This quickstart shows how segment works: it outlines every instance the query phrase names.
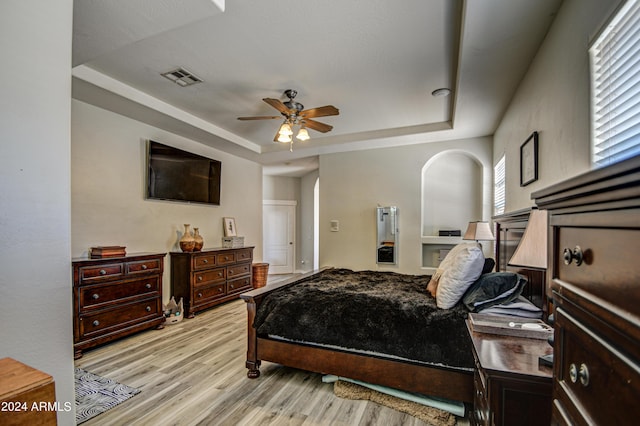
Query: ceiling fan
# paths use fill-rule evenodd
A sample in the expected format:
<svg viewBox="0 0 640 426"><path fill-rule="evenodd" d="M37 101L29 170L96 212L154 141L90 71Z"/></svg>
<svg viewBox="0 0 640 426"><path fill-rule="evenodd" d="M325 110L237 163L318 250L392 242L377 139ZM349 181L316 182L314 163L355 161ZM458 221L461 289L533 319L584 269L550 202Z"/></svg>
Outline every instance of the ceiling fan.
<svg viewBox="0 0 640 426"><path fill-rule="evenodd" d="M290 89L283 93L288 99L288 101L283 102L278 99L268 98L262 100L280 112L281 116L268 116L238 117L238 120L251 120L280 119L284 116L284 120L275 136L274 141L277 142L290 143L290 151L292 151L293 145L293 125L301 126L295 138L303 141L310 139L307 128L324 133L331 131L334 127L314 120L311 118L339 115L339 110L335 107L331 105L304 110L304 106L293 99L297 96L297 91Z"/></svg>

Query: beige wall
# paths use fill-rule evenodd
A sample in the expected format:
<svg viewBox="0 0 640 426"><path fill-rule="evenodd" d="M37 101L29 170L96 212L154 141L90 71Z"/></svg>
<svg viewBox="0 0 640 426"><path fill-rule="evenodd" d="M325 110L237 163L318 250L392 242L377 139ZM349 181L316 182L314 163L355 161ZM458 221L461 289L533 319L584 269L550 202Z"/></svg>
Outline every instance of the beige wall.
<svg viewBox="0 0 640 426"><path fill-rule="evenodd" d="M220 247L223 234L222 218L228 216L235 218L239 235L245 237L245 245L256 245L254 254L257 261L262 259L262 167L257 164L96 107L74 100L72 105L71 184L72 253L73 257L86 255L89 247L99 245L125 245L128 252L167 252L180 250L177 244L186 223L198 227L207 247ZM145 199L146 143L147 138L222 161L221 192L221 206L214 206ZM167 255L163 285L165 302L170 297L169 260Z"/></svg>
<svg viewBox="0 0 640 426"><path fill-rule="evenodd" d="M590 98L589 92L590 84L588 48L590 41L612 9L618 4L619 0L565 0L543 44L516 93L494 136L494 165L504 152L506 156L506 212L525 208L532 205L531 193L590 169ZM519 186L519 154L520 146L534 130L540 133L539 156L539 180L523 188Z"/></svg>
<svg viewBox="0 0 640 426"><path fill-rule="evenodd" d="M320 161L320 266L346 267L354 269L392 270L405 273L422 273L421 216L422 169L431 158L446 151L467 153L482 164L484 176L485 210L481 219L488 220L491 215L491 149L492 139L488 137L437 143L428 143L419 145L322 155ZM376 246L375 209L378 205L385 206L393 205L399 207L399 264L395 266L377 266L375 254ZM340 220L340 232L330 232L330 220Z"/></svg>
<svg viewBox="0 0 640 426"><path fill-rule="evenodd" d="M0 249L0 338L0 358L10 357L52 375L55 381L56 398L63 409L57 413L60 425L75 425L74 411L72 316L70 253L70 131L71 56L73 4L72 0L48 1L3 0L0 4L0 48L5 78L0 80ZM71 411L64 411L65 403Z"/></svg>

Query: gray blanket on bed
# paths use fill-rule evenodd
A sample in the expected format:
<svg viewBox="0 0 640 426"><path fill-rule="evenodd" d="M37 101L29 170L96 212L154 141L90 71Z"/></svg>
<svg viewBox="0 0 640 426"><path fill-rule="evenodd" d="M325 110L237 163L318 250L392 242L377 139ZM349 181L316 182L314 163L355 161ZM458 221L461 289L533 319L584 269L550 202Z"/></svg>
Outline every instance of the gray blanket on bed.
<svg viewBox="0 0 640 426"><path fill-rule="evenodd" d="M435 300L426 290L430 276L407 275L388 272L360 271L356 272L346 269L328 269L292 285L275 290L263 300L257 311L254 324L258 334L277 336L298 341L338 346L342 348L362 350L424 362L456 367L473 368L471 344L464 321L469 313L461 303L447 310L437 308Z"/></svg>

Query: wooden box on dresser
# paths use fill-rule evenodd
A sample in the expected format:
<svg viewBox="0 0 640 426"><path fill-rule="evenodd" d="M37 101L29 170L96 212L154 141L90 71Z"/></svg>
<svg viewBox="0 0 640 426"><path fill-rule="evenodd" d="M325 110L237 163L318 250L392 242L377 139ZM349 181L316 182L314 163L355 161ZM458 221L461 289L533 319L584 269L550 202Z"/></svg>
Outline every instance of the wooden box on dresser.
<svg viewBox="0 0 640 426"><path fill-rule="evenodd" d="M640 414L640 309L640 156L620 163L589 172L532 194L538 206L549 210L549 260L548 279L552 288L555 310L554 375L552 417L552 425L581 425L586 424L609 425L637 424Z"/></svg>
<svg viewBox="0 0 640 426"><path fill-rule="evenodd" d="M161 328L165 320L162 310L162 279L165 253L138 253L124 256L97 259L77 258L72 261L73 272L74 346L74 359L80 358L84 350L151 327Z"/></svg>
<svg viewBox="0 0 640 426"><path fill-rule="evenodd" d="M238 298L239 294L252 288L252 269L253 247L244 247L240 248L217 248L207 249L197 252L171 252L171 283L172 295L176 300L183 299L185 312L189 318L193 318L196 312L200 311L233 299Z"/></svg>

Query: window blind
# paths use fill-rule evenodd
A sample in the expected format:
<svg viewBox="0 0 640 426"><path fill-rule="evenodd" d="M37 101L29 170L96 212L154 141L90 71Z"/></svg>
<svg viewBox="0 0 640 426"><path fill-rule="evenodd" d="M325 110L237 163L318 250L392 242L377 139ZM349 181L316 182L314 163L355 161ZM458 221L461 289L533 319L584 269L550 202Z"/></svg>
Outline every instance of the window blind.
<svg viewBox="0 0 640 426"><path fill-rule="evenodd" d="M640 0L628 0L619 10L597 38L589 50L591 63L592 125L592 161L597 167L618 162L636 155L640 154Z"/></svg>
<svg viewBox="0 0 640 426"><path fill-rule="evenodd" d="M494 214L496 215L503 214L505 209L505 185L506 181L505 176L505 155L503 155L498 162L494 167Z"/></svg>

